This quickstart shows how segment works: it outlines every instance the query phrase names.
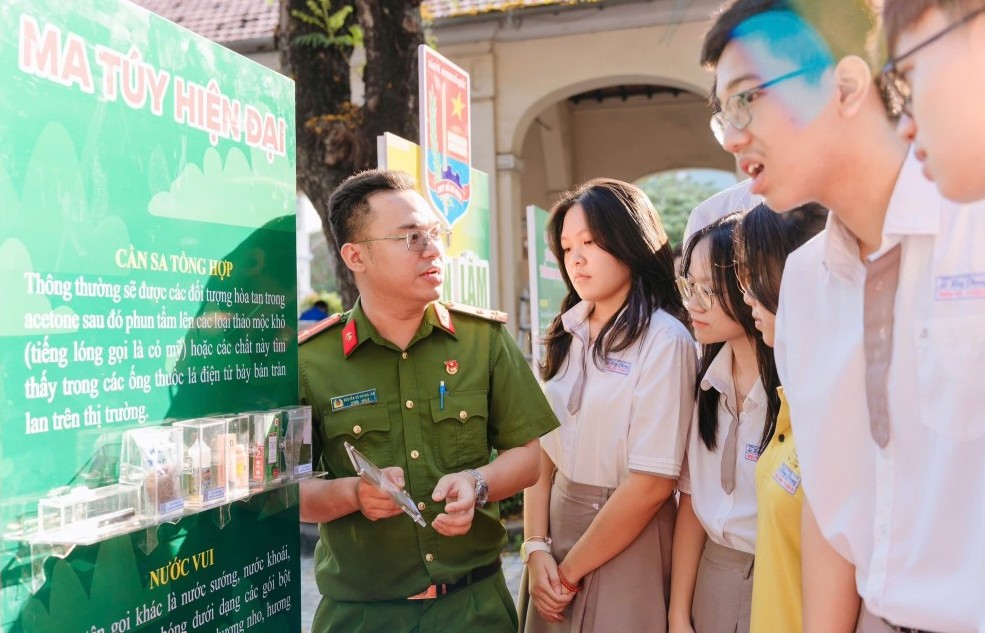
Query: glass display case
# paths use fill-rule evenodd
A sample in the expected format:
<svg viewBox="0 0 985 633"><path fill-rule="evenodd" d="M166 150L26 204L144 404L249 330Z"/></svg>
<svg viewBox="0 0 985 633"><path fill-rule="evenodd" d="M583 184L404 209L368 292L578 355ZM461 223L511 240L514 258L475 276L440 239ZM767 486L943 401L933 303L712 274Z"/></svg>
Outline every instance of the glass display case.
<svg viewBox="0 0 985 633"><path fill-rule="evenodd" d="M175 422L174 427L180 429L182 442L182 492L185 499L185 505L192 508L200 508L226 501L226 429L227 425L226 420L217 418L200 418Z"/></svg>
<svg viewBox="0 0 985 633"><path fill-rule="evenodd" d="M250 491L260 491L282 480L284 473L281 447L283 439L285 412L280 410L272 411L253 411L244 413L249 419L249 455L248 482Z"/></svg>
<svg viewBox="0 0 985 633"><path fill-rule="evenodd" d="M88 541L111 535L134 524L137 519L137 507L139 503L139 489L133 485L114 484L93 489L83 486L77 486L61 493L57 492L41 499L38 503L38 529L41 537L68 541Z"/></svg>
<svg viewBox="0 0 985 633"><path fill-rule="evenodd" d="M310 476L312 472L312 422L310 406L297 406L282 409L286 423L284 446L284 462L288 478L293 480L300 479Z"/></svg>
<svg viewBox="0 0 985 633"><path fill-rule="evenodd" d="M180 427L155 426L132 429L125 432L121 452L119 484L135 486L138 490L137 516L159 521L180 516L184 509L184 497L181 484L182 466L182 435Z"/></svg>
<svg viewBox="0 0 985 633"><path fill-rule="evenodd" d="M249 455L251 420L249 415L241 414L221 416L225 423L225 433L219 437L218 443L223 447L219 450L220 467L219 477L224 478L228 500L240 498L249 493L249 474L250 462Z"/></svg>

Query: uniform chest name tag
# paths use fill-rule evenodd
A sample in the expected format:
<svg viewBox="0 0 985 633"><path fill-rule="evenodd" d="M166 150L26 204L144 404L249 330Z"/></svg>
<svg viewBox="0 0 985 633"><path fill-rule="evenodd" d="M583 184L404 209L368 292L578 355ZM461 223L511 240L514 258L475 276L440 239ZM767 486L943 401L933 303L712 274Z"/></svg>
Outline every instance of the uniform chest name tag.
<svg viewBox="0 0 985 633"><path fill-rule="evenodd" d="M759 458L761 453L761 449L759 445L753 444L746 444L745 449L745 459L753 462L757 462Z"/></svg>
<svg viewBox="0 0 985 633"><path fill-rule="evenodd" d="M799 486L801 479L800 475L793 470L787 463L783 463L774 473L772 478L782 488L791 495L795 494Z"/></svg>
<svg viewBox="0 0 985 633"><path fill-rule="evenodd" d="M985 272L943 276L937 276L935 282L935 300L940 301L947 301L977 299L985 299Z"/></svg>
<svg viewBox="0 0 985 633"><path fill-rule="evenodd" d="M606 359L605 366L605 370L608 372L617 373L623 375L629 375L632 365L632 363L611 357Z"/></svg>
<svg viewBox="0 0 985 633"><path fill-rule="evenodd" d="M346 395L331 396L331 409L333 413L346 409L354 407L378 402L376 388L366 390Z"/></svg>

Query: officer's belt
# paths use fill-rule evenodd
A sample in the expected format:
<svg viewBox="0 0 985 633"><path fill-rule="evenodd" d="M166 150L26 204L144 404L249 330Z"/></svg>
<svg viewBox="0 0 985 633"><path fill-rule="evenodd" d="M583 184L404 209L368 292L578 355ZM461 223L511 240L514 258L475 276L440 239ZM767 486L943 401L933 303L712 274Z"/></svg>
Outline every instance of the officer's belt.
<svg viewBox="0 0 985 633"><path fill-rule="evenodd" d="M424 600L437 599L446 596L470 585L478 582L490 577L499 572L502 565L501 559L497 558L494 562L484 566L476 568L472 570L456 582L447 584L433 584L420 593L406 598L409 600Z"/></svg>

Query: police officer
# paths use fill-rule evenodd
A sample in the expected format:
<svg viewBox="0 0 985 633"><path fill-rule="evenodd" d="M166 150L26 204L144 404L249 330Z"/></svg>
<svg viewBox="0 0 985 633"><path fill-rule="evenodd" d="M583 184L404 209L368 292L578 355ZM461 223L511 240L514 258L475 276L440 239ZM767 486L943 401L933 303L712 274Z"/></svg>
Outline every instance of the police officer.
<svg viewBox="0 0 985 633"><path fill-rule="evenodd" d="M499 555L506 541L496 502L538 481L539 437L559 424L504 324L504 314L438 302L443 278L443 244L447 233L405 173L373 169L348 178L328 202L331 228L345 265L352 271L360 295L350 312L330 317L302 335L299 361L301 401L312 406L315 423L314 458L328 474L325 480L307 480L301 487L301 519L322 524L315 554L316 578L322 598L314 619L312 632L516 631L516 611L501 570ZM409 493L428 526L420 528L389 496L356 476L343 444L349 442Z"/></svg>

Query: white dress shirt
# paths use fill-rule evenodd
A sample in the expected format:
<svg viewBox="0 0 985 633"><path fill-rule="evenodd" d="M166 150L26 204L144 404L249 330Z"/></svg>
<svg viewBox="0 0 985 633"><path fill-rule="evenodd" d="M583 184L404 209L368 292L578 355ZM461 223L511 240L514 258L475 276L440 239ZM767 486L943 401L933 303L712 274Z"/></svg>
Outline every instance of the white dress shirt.
<svg viewBox="0 0 985 633"><path fill-rule="evenodd" d="M696 355L692 337L682 323L661 309L652 314L648 330L641 340L608 357L602 369L593 362L591 347L587 343L589 335L588 317L594 304L583 300L562 316L564 327L573 335L568 355L559 372L545 384L546 395L560 422L560 427L542 437L541 444L562 474L574 482L616 489L631 471L673 478L679 477L693 404L692 391L696 373Z"/></svg>
<svg viewBox="0 0 985 633"><path fill-rule="evenodd" d="M870 427L866 396L866 368L863 341L863 292L866 273L856 240L832 213L825 231L790 256L784 272L776 328L776 361L790 406L804 490L823 535L843 557L855 565L857 589L871 612L897 625L950 633L985 631L985 416L981 372L985 366L985 203L961 206L944 200L911 155L905 163L891 198L877 259L897 243L902 249L894 312L892 355L886 380L889 425L887 445L879 449Z"/></svg>
<svg viewBox="0 0 985 633"><path fill-rule="evenodd" d="M719 399L716 451L709 451L701 439L698 429L697 406L694 413L687 446L686 473L679 481L679 488L682 493L690 494L693 510L710 538L717 544L748 553L755 552L757 513L755 470L766 417L767 397L760 379L747 396L738 419L736 444L734 488L731 493L726 493L722 483L722 460L727 437L735 409L735 396L732 369L732 348L726 343L712 362L701 383L701 390L716 389L721 395Z"/></svg>

